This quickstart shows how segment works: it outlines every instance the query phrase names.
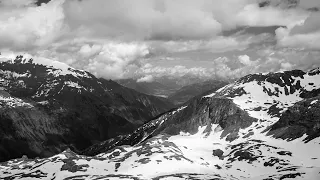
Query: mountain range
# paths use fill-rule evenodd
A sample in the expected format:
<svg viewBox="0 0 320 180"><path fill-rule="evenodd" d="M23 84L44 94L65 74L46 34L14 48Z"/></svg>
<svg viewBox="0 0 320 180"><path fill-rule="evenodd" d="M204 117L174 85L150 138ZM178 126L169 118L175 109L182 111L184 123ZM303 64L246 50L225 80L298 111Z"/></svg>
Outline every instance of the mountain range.
<svg viewBox="0 0 320 180"><path fill-rule="evenodd" d="M74 69L65 64L55 61L43 59L33 59L21 56L14 58L5 60L0 62L0 101L1 105L0 110L0 161L16 158L26 155L29 157L47 157L58 153L70 147L76 150L82 150L96 143L119 135L128 133L149 120L153 117L174 107L174 105L165 99L140 93L128 88L124 87L113 81L95 77L91 74L85 71Z"/></svg>
<svg viewBox="0 0 320 180"><path fill-rule="evenodd" d="M138 127L131 133L117 135L105 141L101 141L87 148L75 152L69 149L48 158L29 159L25 157L10 160L0 164L0 178L7 179L131 179L152 179L156 180L173 179L195 179L238 180L246 179L257 180L303 179L308 180L320 179L320 95L320 67L306 72L298 70L270 73L251 74L243 77L216 90L214 89L200 96L193 98L183 105L160 114ZM14 98L13 102L20 102ZM11 100L4 102L10 104Z"/></svg>

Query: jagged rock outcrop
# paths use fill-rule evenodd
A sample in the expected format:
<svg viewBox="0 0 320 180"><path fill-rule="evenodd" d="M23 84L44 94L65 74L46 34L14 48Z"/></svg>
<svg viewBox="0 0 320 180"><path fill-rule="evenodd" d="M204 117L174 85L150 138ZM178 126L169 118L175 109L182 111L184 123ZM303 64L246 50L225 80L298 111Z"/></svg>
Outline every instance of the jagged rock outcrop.
<svg viewBox="0 0 320 180"><path fill-rule="evenodd" d="M271 135L275 137L289 140L293 140L301 137L306 134L305 141L307 142L312 140L320 136L320 96L308 99L298 102L283 113L278 122L271 126L270 130L267 135Z"/></svg>
<svg viewBox="0 0 320 180"><path fill-rule="evenodd" d="M226 139L231 140L236 137L239 129L249 127L256 119L252 118L246 112L241 109L229 99L223 98L212 98L208 99L204 98L199 98L190 103L186 108L181 111L176 113L173 117L168 118L159 129L168 134L173 135L179 134L180 132L184 132L193 134L198 131L199 126L208 126L205 130L209 135L214 129L210 128L212 124L218 124L223 130L222 137L228 135Z"/></svg>
<svg viewBox="0 0 320 180"><path fill-rule="evenodd" d="M300 1L301 0L258 0L258 4L260 8L268 7L269 6L273 6L281 8L286 8L284 9L291 8L295 8L299 5Z"/></svg>
<svg viewBox="0 0 320 180"><path fill-rule="evenodd" d="M232 141L238 137L238 130L249 127L252 123L257 121L257 119L250 117L246 112L241 109L229 99L219 98L214 98L210 99L206 98L200 98L195 100L188 105L178 109L173 110L160 116L145 124L129 135L121 136L109 140L95 145L82 152L82 154L89 155L96 155L100 153L105 152L117 146L124 145L135 145L151 137L161 134L176 135L182 132L193 134L199 131L198 130L199 126L206 126L205 133L208 135L215 131L222 131L221 138L227 137L225 140ZM218 127L213 129L212 127L215 123Z"/></svg>

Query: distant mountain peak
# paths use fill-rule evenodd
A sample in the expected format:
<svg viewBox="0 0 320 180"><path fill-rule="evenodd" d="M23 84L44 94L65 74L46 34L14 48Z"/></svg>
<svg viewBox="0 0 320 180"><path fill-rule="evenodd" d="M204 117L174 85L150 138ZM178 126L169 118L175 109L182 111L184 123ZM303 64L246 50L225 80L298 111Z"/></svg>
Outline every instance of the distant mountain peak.
<svg viewBox="0 0 320 180"><path fill-rule="evenodd" d="M12 56L1 56L0 54L0 59L2 59L2 62L5 62L13 64L28 64L41 65L46 67L49 74L51 74L55 76L64 75L68 75L68 74L72 75L76 77L85 77L89 78L94 76L89 73L89 72L82 70L76 69L62 62L48 59L46 58L40 58L38 57L34 58L33 56L26 54L22 55Z"/></svg>

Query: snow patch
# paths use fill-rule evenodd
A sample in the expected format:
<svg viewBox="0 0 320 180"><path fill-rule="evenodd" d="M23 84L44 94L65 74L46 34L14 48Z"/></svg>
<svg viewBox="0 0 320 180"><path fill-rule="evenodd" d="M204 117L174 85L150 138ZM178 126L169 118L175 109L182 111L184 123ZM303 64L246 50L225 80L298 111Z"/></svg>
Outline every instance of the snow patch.
<svg viewBox="0 0 320 180"><path fill-rule="evenodd" d="M314 100L309 104L311 105L315 104L319 101L318 100Z"/></svg>
<svg viewBox="0 0 320 180"><path fill-rule="evenodd" d="M0 95L0 107L8 107L13 108L20 107L33 108L34 106L32 104L28 103L23 100L19 98L9 96L1 94Z"/></svg>

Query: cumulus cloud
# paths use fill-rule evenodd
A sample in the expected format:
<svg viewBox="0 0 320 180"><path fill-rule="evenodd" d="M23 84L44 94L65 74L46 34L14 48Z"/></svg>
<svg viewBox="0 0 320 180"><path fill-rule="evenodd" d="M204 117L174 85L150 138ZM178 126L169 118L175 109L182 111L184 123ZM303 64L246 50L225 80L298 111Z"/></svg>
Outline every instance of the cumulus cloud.
<svg viewBox="0 0 320 180"><path fill-rule="evenodd" d="M213 61L214 67L213 71L211 72L213 76L214 77L223 78L227 78L232 79L239 78L248 74L256 72L254 69L255 69L255 65L254 67L252 63L245 65L237 63L241 61L238 60L243 59L246 63L248 59L249 61L250 59L250 57L245 55L244 56L240 56L237 58L232 58L232 59L225 57L220 57L216 59Z"/></svg>
<svg viewBox="0 0 320 180"><path fill-rule="evenodd" d="M297 10L285 10L274 7L260 8L254 0L228 0L220 1L217 7L217 1L211 0L138 0L132 1L120 0L116 1L112 0L88 0L84 1L72 0L55 0L39 7L29 7L14 13L15 14L11 21L3 21L0 23L7 27L13 24L19 24L27 29L25 39L39 38L44 38L44 35L52 35L62 33L53 31L62 28L62 21L64 21L63 25L71 31L64 32L64 38L76 38L76 37L117 39L124 40L189 40L210 39L214 38L223 31L243 26L270 26L277 25L286 26L302 19L305 18L305 14ZM28 4L34 1L30 0L22 0L23 4ZM31 27L26 26L28 22L31 23ZM17 30L18 31L11 34L17 34L22 30ZM31 29L34 33L28 34ZM48 44L52 41L43 41Z"/></svg>
<svg viewBox="0 0 320 180"><path fill-rule="evenodd" d="M62 6L63 0L57 0L45 5L38 7L32 6L28 7L11 9L13 8L8 7L8 1L4 1L6 6L0 6L0 48L22 49L30 49L36 46L37 47L46 45L53 42L61 35L61 31L63 31L63 23L64 15ZM27 4L31 3L31 1L21 1L22 4ZM16 4L17 1L13 1L10 3Z"/></svg>
<svg viewBox="0 0 320 180"><path fill-rule="evenodd" d="M122 0L55 0L36 8L34 0L4 0L0 5L0 50L6 49L17 52L24 51L34 55L64 62L74 67L87 70L100 77L116 79L136 76L141 77L138 81L150 81L154 78L167 75L181 77L189 74L194 76L203 77L219 76L234 77L242 76L246 73L263 71L295 68L300 63L289 61L277 52L278 57L267 55L259 59L255 59L249 55L244 55L250 47L261 46L269 40L275 38L273 34L264 33L255 36L236 33L230 37L222 36L223 32L243 27L254 27L283 26L276 30L276 38L279 47L300 47L318 50L320 37L318 20L320 16L316 13L311 14L303 8L288 8L281 6L271 6L260 8L256 0L204 0L136 0L132 1ZM181 63L170 67L158 65L157 59L169 57L170 61L177 61L177 56L181 59L195 52L208 53L193 61L212 61L212 67L199 66L193 67ZM215 59L209 55L228 53L232 54L226 58ZM311 2L300 4L305 8L313 6L316 1L307 0Z"/></svg>
<svg viewBox="0 0 320 180"><path fill-rule="evenodd" d="M143 77L138 79L137 80L138 84L140 82L150 82L154 81L154 79L152 75L147 75Z"/></svg>
<svg viewBox="0 0 320 180"><path fill-rule="evenodd" d="M246 26L272 26L276 25L281 26L287 26L293 24L295 24L297 21L305 19L307 16L306 12L295 10L297 9L290 9L284 10L277 7L272 7L261 8L256 4L249 4L244 7L244 9L237 14L237 23Z"/></svg>
<svg viewBox="0 0 320 180"><path fill-rule="evenodd" d="M129 39L138 39L136 38L145 39L164 40L168 39L191 38L209 37L213 36L221 31L221 24L212 17L210 10L206 10L205 5L206 3L202 0L200 1L202 2L186 0L188 1L176 0L172 1L164 0L159 1L153 0L138 0L132 1L120 0L116 1L110 0L100 0L74 1L70 0L65 3L66 17L72 28L82 28L82 33L89 35L108 36Z"/></svg>
<svg viewBox="0 0 320 180"><path fill-rule="evenodd" d="M290 34L291 30L289 29L281 28L277 30L278 45L284 47L293 47L297 48L314 49L320 49L320 43L319 45L320 37L320 31L318 32L309 33L305 34L296 34L292 35Z"/></svg>
<svg viewBox="0 0 320 180"><path fill-rule="evenodd" d="M173 52L184 52L201 50L205 50L213 52L223 52L231 50L240 50L244 49L248 47L248 45L252 43L252 38L248 37L243 39L244 38L234 37L229 37L217 36L217 37L213 39L203 40L175 41L158 42L156 41L151 43L153 47L155 47L158 51Z"/></svg>
<svg viewBox="0 0 320 180"><path fill-rule="evenodd" d="M35 0L4 0L0 1L0 6L18 6L18 7L22 6L26 6L31 5L35 3Z"/></svg>
<svg viewBox="0 0 320 180"><path fill-rule="evenodd" d="M54 50L50 50L32 51L31 54L37 57L45 57L54 60L63 62L75 68L86 70L99 77L110 79L116 79L132 77L133 73L139 68L141 67L145 60L150 54L149 46L144 43L136 42L127 43L123 42L113 41L108 41L101 43L95 43L95 44L84 42L74 44L73 42L63 44L55 45Z"/></svg>
<svg viewBox="0 0 320 180"><path fill-rule="evenodd" d="M280 28L276 30L276 35L278 40L278 44L281 46L286 47L296 47L310 49L320 49L320 22L319 24L320 13L316 12L318 13L313 13L304 21L294 26L286 28Z"/></svg>
<svg viewBox="0 0 320 180"><path fill-rule="evenodd" d="M148 64L147 65L140 68L136 73L139 74L146 74L155 78L157 77L168 76L175 77L177 78L182 77L186 75L197 76L195 77L205 78L212 77L212 73L214 70L210 68L198 67L187 68L186 66L178 65L171 67L151 66L153 65Z"/></svg>
<svg viewBox="0 0 320 180"><path fill-rule="evenodd" d="M296 69L307 70L315 68L320 66L320 51L312 51L299 49L287 48L267 48L259 51L259 55L256 59L252 60L253 58L247 55L241 55L236 58L232 58L222 57L218 58L213 61L215 69L211 72L214 77L235 78L239 78L248 74L254 73L258 73L275 72ZM241 65L236 63L241 62Z"/></svg>
<svg viewBox="0 0 320 180"><path fill-rule="evenodd" d="M85 45L81 47L80 52L86 58L90 56L89 60L83 59L84 67L87 70L94 73L95 75L115 79L123 78L129 71L133 71L141 66L141 60L149 54L149 49L145 44L129 43L125 43L109 42L111 43L106 43L100 46L94 45L89 48L89 45Z"/></svg>
<svg viewBox="0 0 320 180"><path fill-rule="evenodd" d="M320 1L316 0L301 0L300 2L300 6L305 8L309 8L320 7Z"/></svg>
<svg viewBox="0 0 320 180"><path fill-rule="evenodd" d="M254 61L251 61L249 56L247 55L240 55L238 58L240 62L244 65L250 66L251 65L255 64Z"/></svg>
<svg viewBox="0 0 320 180"><path fill-rule="evenodd" d="M72 29L78 29L77 33L89 36L115 37L125 39L175 40L184 39L197 39L210 38L214 37L222 31L232 29L241 26L275 26L273 25L285 26L305 18L306 13L296 10L285 10L275 7L260 8L255 0L226 0L218 2L213 0L138 0L132 1L120 0L116 1L110 0L88 0L84 1L68 0L64 5L67 21Z"/></svg>
<svg viewBox="0 0 320 180"><path fill-rule="evenodd" d="M281 70L289 70L293 69L293 65L292 64L288 62L283 62L285 63L281 63Z"/></svg>
<svg viewBox="0 0 320 180"><path fill-rule="evenodd" d="M319 24L320 13L313 13L302 23L298 24L291 29L290 34L290 35L303 34L307 34L316 32L320 30L320 22Z"/></svg>

